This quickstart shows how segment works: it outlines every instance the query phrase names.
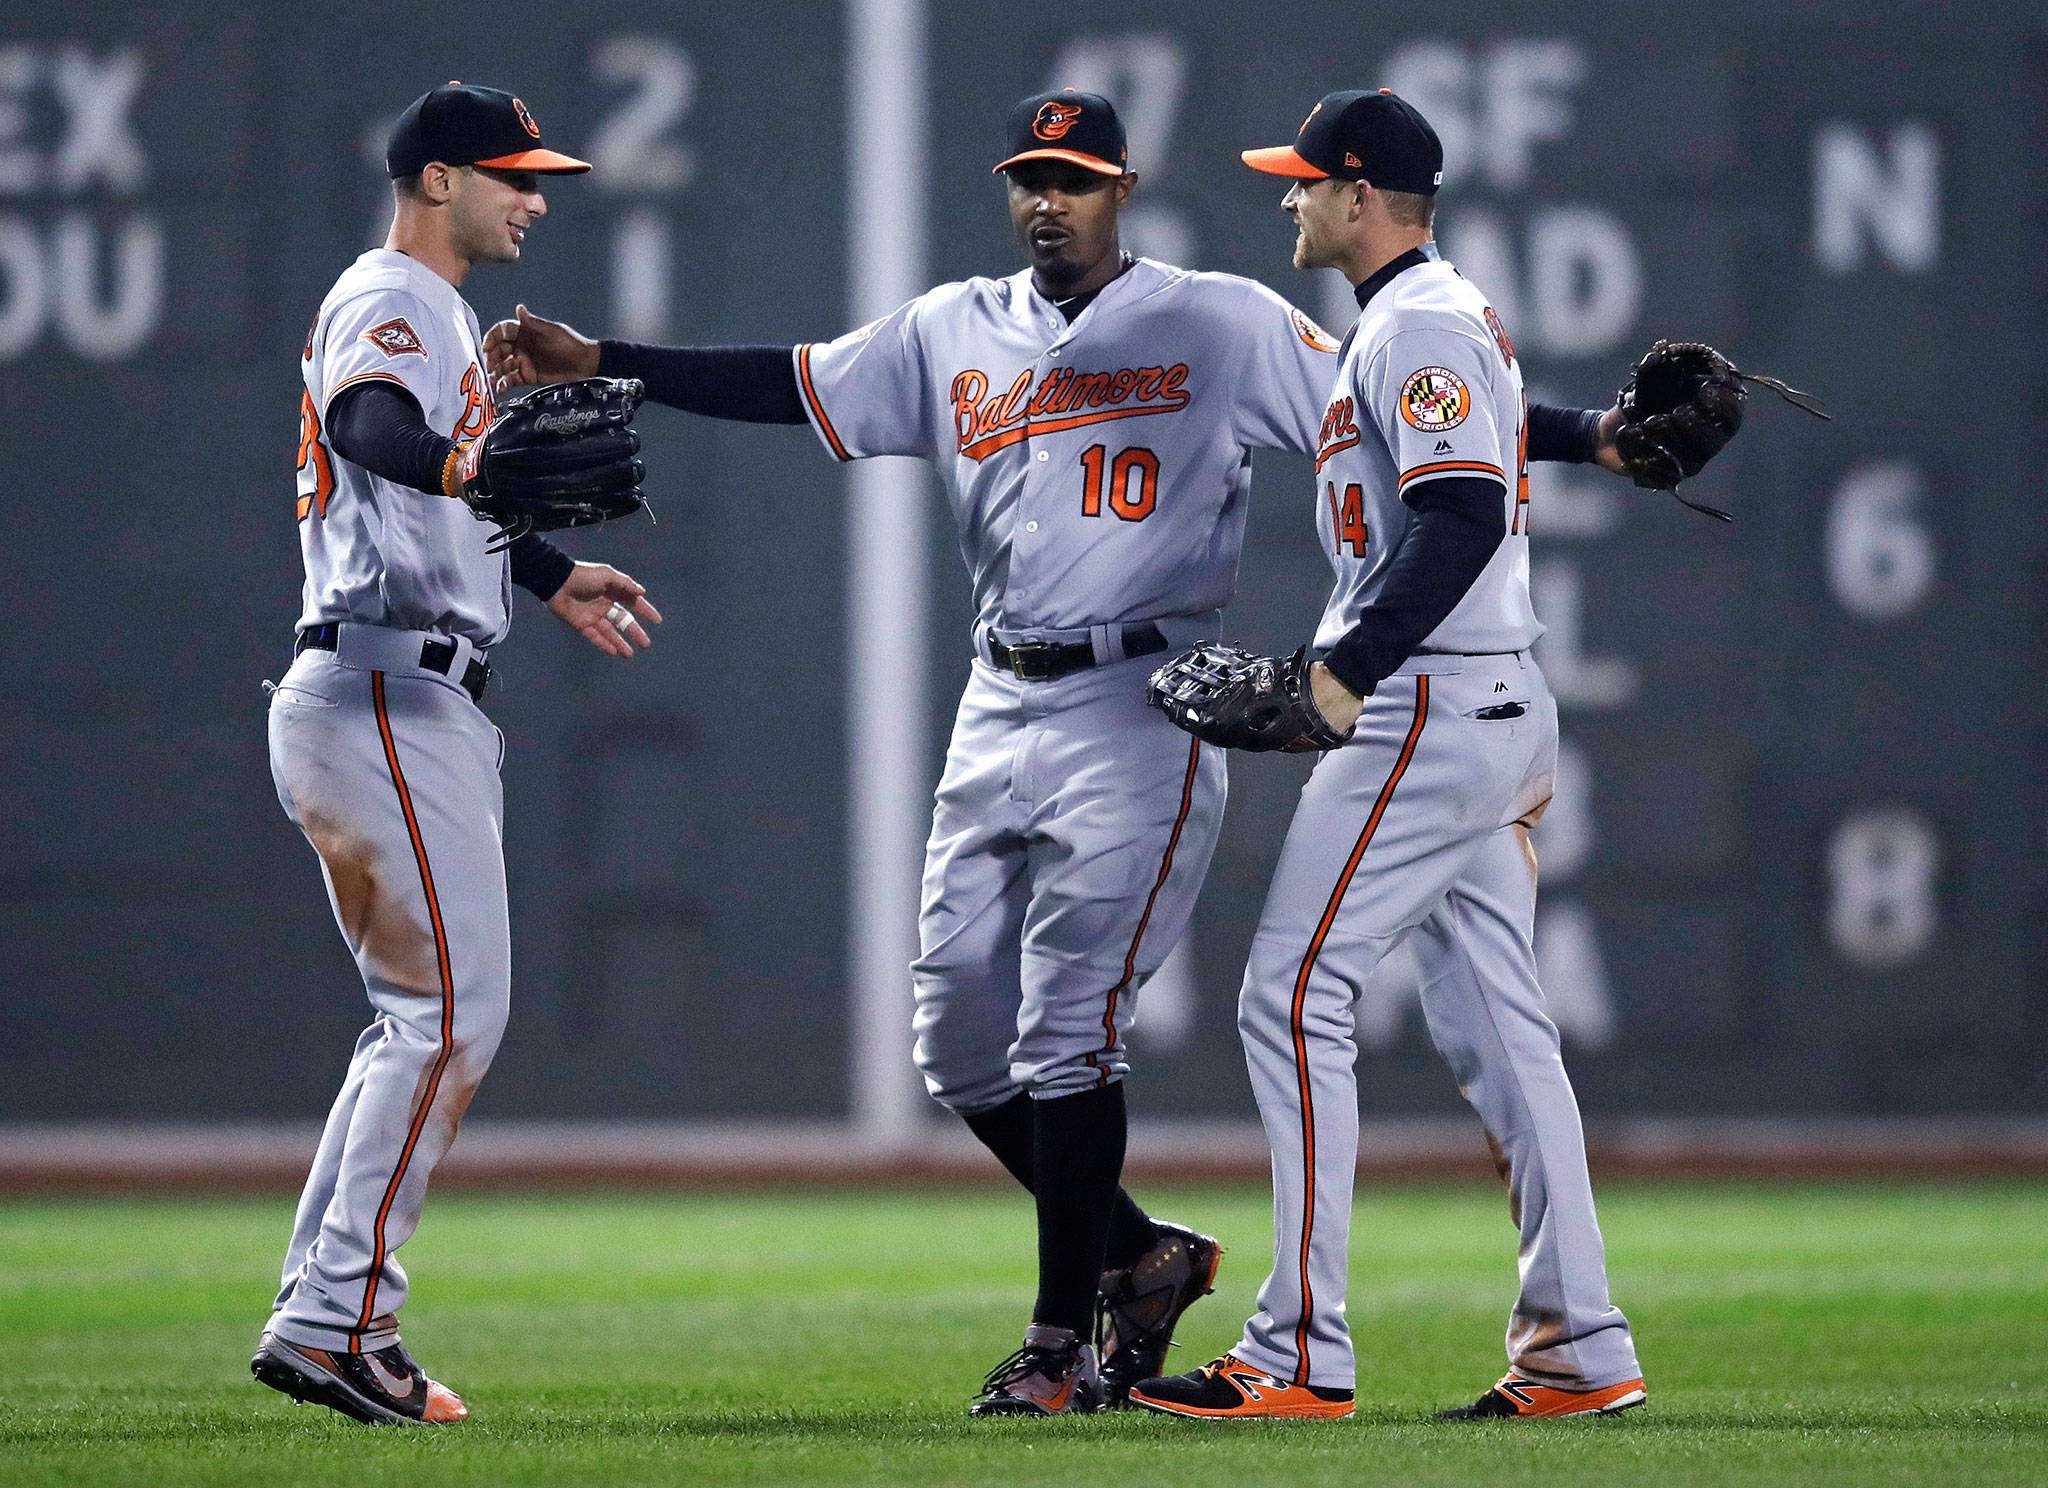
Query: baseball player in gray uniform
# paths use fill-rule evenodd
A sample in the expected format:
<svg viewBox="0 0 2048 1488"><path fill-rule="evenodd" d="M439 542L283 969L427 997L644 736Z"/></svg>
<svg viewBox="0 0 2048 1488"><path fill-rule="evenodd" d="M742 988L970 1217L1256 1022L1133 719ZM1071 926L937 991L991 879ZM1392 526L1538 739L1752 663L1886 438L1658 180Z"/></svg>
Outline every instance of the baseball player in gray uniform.
<svg viewBox="0 0 2048 1488"><path fill-rule="evenodd" d="M1118 1187L1125 1141L1125 1040L1139 989L1182 934L1211 856L1226 799L1222 752L1189 739L1144 704L1148 659L1215 634L1235 583L1254 448L1316 449L1338 346L1301 313L1254 281L1124 256L1115 224L1135 182L1115 109L1098 95L1061 90L1024 99L1011 110L1002 172L1028 271L943 285L837 341L788 347L673 348L593 341L526 312L492 329L486 348L501 385L603 373L642 378L651 398L709 416L809 424L833 458L922 455L944 474L975 593L974 660L939 786L924 876L916 986L916 1059L934 1098L956 1112L1037 1200L1041 1286L1023 1346L989 1373L976 1415L1090 1411L1159 1369L1179 1316L1213 1281L1219 1250L1212 1238L1150 1218Z"/></svg>
<svg viewBox="0 0 2048 1488"><path fill-rule="evenodd" d="M453 84L432 90L402 114L387 151L397 210L387 244L358 258L326 296L304 348L297 514L306 578L294 662L270 700L268 752L280 802L318 854L330 902L377 1014L360 1038L303 1191L277 1297L251 1369L263 1384L371 1423L449 1423L468 1414L459 1397L423 1374L399 1340L397 1319L408 1285L395 1253L416 1228L427 1184L492 1058L507 1018L510 965L499 771L504 739L479 706L490 676L487 654L505 637L515 579L608 654L630 656L659 617L637 582L602 564L576 564L537 536L493 552L491 533L452 492L450 472L494 418L477 321L457 289L473 262L516 260L525 231L545 210L538 178L589 166L542 147L532 115L509 93Z"/></svg>
<svg viewBox="0 0 2048 1488"><path fill-rule="evenodd" d="M1343 352L1316 456L1318 528L1337 577L1298 695L1335 736L1306 786L1274 878L1243 983L1239 1023L1275 1172L1275 1263L1239 1345L1203 1370L1139 1383L1130 1400L1158 1411L1194 1417L1339 1417L1353 1413L1354 1359L1343 1308L1358 1124L1353 1017L1358 991L1382 956L1406 938L1417 948L1426 1026L1491 1139L1520 1232L1520 1290L1506 1335L1511 1372L1474 1404L1444 1414L1468 1418L1613 1413L1646 1399L1628 1321L1611 1303L1576 1103L1536 978L1532 939L1537 869L1528 833L1551 798L1557 747L1556 705L1528 650L1541 632L1530 605L1526 463L1531 442L1520 368L1503 326L1481 292L1435 254L1430 223L1443 160L1436 133L1410 105L1385 91L1332 93L1316 106L1292 146L1245 152L1253 168L1295 178L1284 205L1298 225L1297 265L1339 267L1354 284L1362 315ZM1599 415L1585 414L1579 458L1599 445ZM1174 692L1178 661L1161 672L1162 693Z"/></svg>

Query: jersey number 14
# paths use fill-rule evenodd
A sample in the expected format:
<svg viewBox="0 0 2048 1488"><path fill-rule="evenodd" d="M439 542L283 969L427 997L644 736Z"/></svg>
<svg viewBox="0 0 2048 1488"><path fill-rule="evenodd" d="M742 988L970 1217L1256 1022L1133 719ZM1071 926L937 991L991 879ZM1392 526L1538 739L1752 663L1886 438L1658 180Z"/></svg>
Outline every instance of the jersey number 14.
<svg viewBox="0 0 2048 1488"><path fill-rule="evenodd" d="M1326 482L1326 499L1330 508L1337 551L1341 554L1348 544L1353 558L1364 558L1370 541L1369 526L1365 519L1362 486L1358 483L1348 483L1340 500L1335 484Z"/></svg>

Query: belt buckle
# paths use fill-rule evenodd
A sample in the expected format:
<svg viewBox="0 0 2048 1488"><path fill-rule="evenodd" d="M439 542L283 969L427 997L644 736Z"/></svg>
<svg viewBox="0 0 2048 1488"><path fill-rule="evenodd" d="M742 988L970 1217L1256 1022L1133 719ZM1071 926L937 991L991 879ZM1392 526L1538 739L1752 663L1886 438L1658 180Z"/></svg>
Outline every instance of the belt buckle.
<svg viewBox="0 0 2048 1488"><path fill-rule="evenodd" d="M1006 648L1009 668L1019 681L1038 682L1053 680L1059 676L1056 657L1062 648L1055 643L1041 640L1033 640Z"/></svg>

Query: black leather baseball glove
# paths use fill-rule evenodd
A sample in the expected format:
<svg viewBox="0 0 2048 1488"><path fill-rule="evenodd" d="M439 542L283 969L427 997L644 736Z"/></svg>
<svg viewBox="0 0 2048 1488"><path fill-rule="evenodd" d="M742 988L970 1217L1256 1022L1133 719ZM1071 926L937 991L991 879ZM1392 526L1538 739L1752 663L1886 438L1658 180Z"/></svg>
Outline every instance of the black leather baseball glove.
<svg viewBox="0 0 2048 1488"><path fill-rule="evenodd" d="M1256 655L1231 645L1207 641L1179 655L1152 673L1146 699L1179 727L1207 743L1250 751L1312 752L1339 748L1350 736L1330 726L1312 699L1306 646L1285 659Z"/></svg>
<svg viewBox="0 0 2048 1488"><path fill-rule="evenodd" d="M1795 406L1826 420L1829 416L1808 396L1774 378L1743 373L1718 351L1702 343L1674 343L1659 340L1638 363L1617 397L1623 420L1615 433L1615 449L1635 484L1640 488L1670 491L1687 507L1726 522L1733 519L1727 512L1675 495L1679 482L1694 476L1727 445L1741 427L1747 396L1746 381L1770 387Z"/></svg>
<svg viewBox="0 0 2048 1488"><path fill-rule="evenodd" d="M643 384L631 379L591 378L526 388L506 401L482 434L455 452L443 484L449 495L461 498L478 518L498 526L494 552L526 533L590 525L633 514L646 506L639 484L645 475L638 436L630 426L644 395Z"/></svg>

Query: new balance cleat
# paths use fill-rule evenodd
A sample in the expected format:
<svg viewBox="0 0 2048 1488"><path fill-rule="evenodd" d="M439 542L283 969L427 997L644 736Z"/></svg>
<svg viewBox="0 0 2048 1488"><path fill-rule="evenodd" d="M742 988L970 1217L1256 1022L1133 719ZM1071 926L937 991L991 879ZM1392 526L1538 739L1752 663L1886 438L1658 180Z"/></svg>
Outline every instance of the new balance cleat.
<svg viewBox="0 0 2048 1488"><path fill-rule="evenodd" d="M1541 1385L1510 1372L1471 1405L1438 1411L1438 1419L1449 1421L1613 1415L1644 1404L1647 1397L1643 1378L1591 1391L1568 1391Z"/></svg>
<svg viewBox="0 0 2048 1488"><path fill-rule="evenodd" d="M1173 1415L1198 1419L1341 1419L1355 1414L1353 1390L1296 1385L1248 1365L1228 1354L1199 1369L1185 1374L1141 1381L1129 1391L1129 1405Z"/></svg>
<svg viewBox="0 0 2048 1488"><path fill-rule="evenodd" d="M1102 1274L1098 1304L1097 1342L1101 1373L1111 1406L1123 1404L1133 1384L1162 1374L1178 1320L1195 1301L1212 1292L1223 1249L1215 1239L1174 1223L1156 1222L1160 1237L1148 1252L1128 1268Z"/></svg>
<svg viewBox="0 0 2048 1488"><path fill-rule="evenodd" d="M1107 1400L1095 1349L1068 1329L1035 1324L1026 1330L1023 1346L993 1369L984 1381L983 1394L969 1410L974 1417L1023 1416L1101 1411Z"/></svg>
<svg viewBox="0 0 2048 1488"><path fill-rule="evenodd" d="M265 1334L250 1365L256 1380L289 1396L296 1402L321 1404L351 1418L371 1425L435 1425L456 1423L468 1416L468 1408L454 1392L426 1376L400 1342L373 1353L351 1353L310 1348Z"/></svg>

